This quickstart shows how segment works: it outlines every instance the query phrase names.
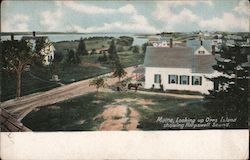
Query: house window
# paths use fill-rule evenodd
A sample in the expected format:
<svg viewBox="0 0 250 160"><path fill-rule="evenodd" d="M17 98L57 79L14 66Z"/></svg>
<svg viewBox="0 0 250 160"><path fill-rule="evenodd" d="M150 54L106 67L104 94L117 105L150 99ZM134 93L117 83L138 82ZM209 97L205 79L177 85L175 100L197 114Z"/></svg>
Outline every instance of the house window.
<svg viewBox="0 0 250 160"><path fill-rule="evenodd" d="M176 75L170 75L169 74L168 79L169 84L178 84L178 76Z"/></svg>
<svg viewBox="0 0 250 160"><path fill-rule="evenodd" d="M200 76L192 76L192 85L202 85L202 77Z"/></svg>
<svg viewBox="0 0 250 160"><path fill-rule="evenodd" d="M154 83L161 83L161 75L159 74L155 74L154 77Z"/></svg>
<svg viewBox="0 0 250 160"><path fill-rule="evenodd" d="M183 75L181 75L180 78L180 84L187 85L189 84L189 76Z"/></svg>
<svg viewBox="0 0 250 160"><path fill-rule="evenodd" d="M201 50L199 50L198 53L201 54L205 54L205 51Z"/></svg>

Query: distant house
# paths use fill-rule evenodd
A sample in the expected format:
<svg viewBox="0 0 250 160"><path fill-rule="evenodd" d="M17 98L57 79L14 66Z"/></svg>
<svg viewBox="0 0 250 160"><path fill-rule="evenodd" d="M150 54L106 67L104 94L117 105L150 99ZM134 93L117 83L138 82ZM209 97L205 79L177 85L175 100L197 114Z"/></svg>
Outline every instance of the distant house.
<svg viewBox="0 0 250 160"><path fill-rule="evenodd" d="M230 47L234 47L236 44L235 40L231 39L227 40L226 41L226 45Z"/></svg>
<svg viewBox="0 0 250 160"><path fill-rule="evenodd" d="M31 43L32 43L33 49L35 48L36 42L37 40L42 39L44 40L47 45L41 50L41 54L44 55L43 64L45 65L49 65L54 60L54 56L55 48L51 42L49 40L47 36L23 36L22 39L23 40L27 41Z"/></svg>
<svg viewBox="0 0 250 160"><path fill-rule="evenodd" d="M186 44L186 46L192 48L192 50L196 55L199 54L203 54L207 55L212 54L216 54L214 53L215 51L215 43L213 41L209 40L198 40L194 39L196 40L188 40Z"/></svg>
<svg viewBox="0 0 250 160"><path fill-rule="evenodd" d="M213 39L213 42L217 44L222 44L223 40L221 39Z"/></svg>
<svg viewBox="0 0 250 160"><path fill-rule="evenodd" d="M225 36L226 39L235 40L242 40L243 39L242 36L236 35L232 35L234 34Z"/></svg>
<svg viewBox="0 0 250 160"><path fill-rule="evenodd" d="M205 77L213 77L216 75L216 71L213 70L212 65L216 64L215 55L211 52L212 50L203 45L204 43L200 42L199 46L191 47L180 47L172 48L147 46L146 53L144 62L145 72L145 87L146 89L163 87L164 90L182 90L193 91L208 94L208 90L212 90L214 88L214 84L209 80Z"/></svg>

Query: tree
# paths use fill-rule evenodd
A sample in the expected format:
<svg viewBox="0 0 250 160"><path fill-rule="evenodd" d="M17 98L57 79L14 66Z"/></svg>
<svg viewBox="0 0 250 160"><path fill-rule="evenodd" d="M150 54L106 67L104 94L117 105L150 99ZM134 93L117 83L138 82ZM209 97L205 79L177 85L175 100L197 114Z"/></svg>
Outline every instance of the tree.
<svg viewBox="0 0 250 160"><path fill-rule="evenodd" d="M103 55L102 55L98 57L98 61L101 63L105 63L108 59L106 53L104 51Z"/></svg>
<svg viewBox="0 0 250 160"><path fill-rule="evenodd" d="M214 90L211 90L209 95L206 96L207 103L207 107L211 112L215 114L224 115L228 116L229 115L238 117L238 122L241 124L245 124L247 120L247 103L248 85L247 76L248 74L247 69L241 65L247 60L241 59L241 47L237 46L233 48L223 48L223 54L221 55L222 59L217 59L217 64L213 66L214 69L222 74L216 77L208 78L209 80L213 81L215 85Z"/></svg>
<svg viewBox="0 0 250 160"><path fill-rule="evenodd" d="M120 79L125 76L126 76L127 73L124 69L122 65L119 60L119 59L115 61L115 69L113 75L114 77L118 77L119 83L120 81Z"/></svg>
<svg viewBox="0 0 250 160"><path fill-rule="evenodd" d="M79 55L88 55L88 50L87 52L85 42L83 38L80 38L80 39L77 51L76 53Z"/></svg>
<svg viewBox="0 0 250 160"><path fill-rule="evenodd" d="M73 50L72 49L68 51L68 55L67 62L70 64L79 64L80 62L80 58L78 54Z"/></svg>
<svg viewBox="0 0 250 160"><path fill-rule="evenodd" d="M148 46L150 45L148 43L144 43L142 46L142 51L144 55L146 52L147 45Z"/></svg>
<svg viewBox="0 0 250 160"><path fill-rule="evenodd" d="M112 61L116 61L114 60L118 59L117 51L116 48L115 41L114 38L111 42L111 44L108 50L109 55L109 59Z"/></svg>
<svg viewBox="0 0 250 160"><path fill-rule="evenodd" d="M135 53L139 53L140 51L140 50L139 46L135 45L137 46L133 46L132 50L134 54Z"/></svg>
<svg viewBox="0 0 250 160"><path fill-rule="evenodd" d="M3 41L2 46L3 68L2 69L16 74L16 96L17 98L21 96L21 82L22 74L27 66L31 64L36 60L43 60L45 55L41 53L41 50L49 43L46 43L44 39L38 39L37 41L36 39L36 44L34 48L32 44L24 40L13 40Z"/></svg>
<svg viewBox="0 0 250 160"><path fill-rule="evenodd" d="M53 64L55 62L56 62L60 63L63 59L64 57L62 53L57 51L55 51L54 56Z"/></svg>
<svg viewBox="0 0 250 160"><path fill-rule="evenodd" d="M99 91L99 87L100 88L105 86L105 79L102 77L98 77L94 79L89 83L89 86L95 86L98 94Z"/></svg>

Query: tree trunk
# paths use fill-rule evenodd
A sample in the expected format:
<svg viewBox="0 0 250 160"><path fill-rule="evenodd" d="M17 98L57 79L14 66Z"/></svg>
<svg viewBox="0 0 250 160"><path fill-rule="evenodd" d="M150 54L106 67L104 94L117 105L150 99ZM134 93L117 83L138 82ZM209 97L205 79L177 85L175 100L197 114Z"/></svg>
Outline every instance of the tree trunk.
<svg viewBox="0 0 250 160"><path fill-rule="evenodd" d="M21 75L22 73L21 72L17 72L16 75L16 79L17 77L16 82L16 96L17 98L21 96Z"/></svg>

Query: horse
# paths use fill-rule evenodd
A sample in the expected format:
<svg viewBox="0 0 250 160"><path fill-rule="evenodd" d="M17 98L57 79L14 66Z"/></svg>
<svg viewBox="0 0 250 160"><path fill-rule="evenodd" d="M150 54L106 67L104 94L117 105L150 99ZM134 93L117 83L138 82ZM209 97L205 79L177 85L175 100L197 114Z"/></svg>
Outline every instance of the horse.
<svg viewBox="0 0 250 160"><path fill-rule="evenodd" d="M143 85L140 83L129 83L128 85L128 89L131 90L131 88L135 88L136 91L140 85L141 86Z"/></svg>

